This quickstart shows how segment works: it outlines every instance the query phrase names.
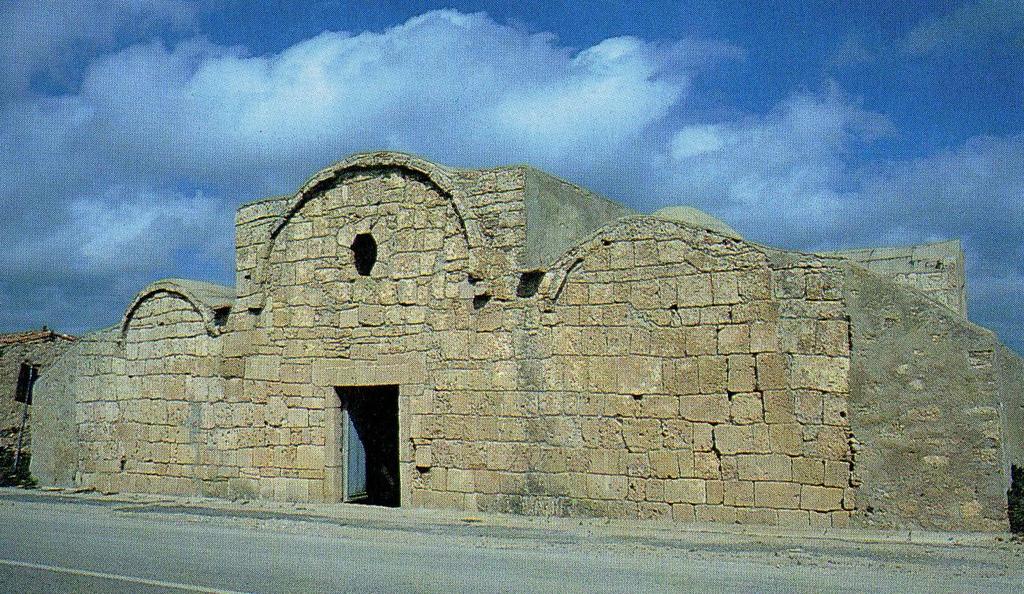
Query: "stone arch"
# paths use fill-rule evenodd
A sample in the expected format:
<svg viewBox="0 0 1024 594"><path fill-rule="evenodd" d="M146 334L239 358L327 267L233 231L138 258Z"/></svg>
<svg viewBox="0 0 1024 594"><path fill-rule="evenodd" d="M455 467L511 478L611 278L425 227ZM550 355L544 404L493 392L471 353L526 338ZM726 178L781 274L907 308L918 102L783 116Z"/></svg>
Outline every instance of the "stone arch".
<svg viewBox="0 0 1024 594"><path fill-rule="evenodd" d="M268 239L261 251L255 275L261 303L266 299L270 257L280 234L304 205L328 189L346 174L363 171L395 169L410 173L434 188L451 204L467 247L471 271L476 268L475 253L484 243L476 221L470 214L464 197L453 181L450 171L444 167L414 156L397 152L383 151L353 155L320 171L307 180L289 200L272 228Z"/></svg>
<svg viewBox="0 0 1024 594"><path fill-rule="evenodd" d="M614 220L595 230L576 245L568 250L560 257L551 264L538 292L542 296L546 307L550 308L556 304L572 274L590 255L602 248L607 237L620 230L627 227L634 227L638 224L648 223L676 225L672 222L644 216L632 216Z"/></svg>
<svg viewBox="0 0 1024 594"><path fill-rule="evenodd" d="M727 236L712 230L705 229L686 222L644 215L637 215L614 220L597 229L572 248L568 250L550 265L539 291L547 308L553 307L557 302L563 289L572 275L588 257L604 247L608 238L630 229L676 236L681 238L687 235L699 234L721 242L730 242L756 248L760 246L746 240Z"/></svg>
<svg viewBox="0 0 1024 594"><path fill-rule="evenodd" d="M179 279L164 279L150 284L137 294L127 309L120 324L120 339L124 339L134 315L143 304L155 297L162 295L170 295L178 298L189 304L202 320L209 336L218 336L223 331L222 324L218 323L218 310L230 307L234 298L230 288L204 283Z"/></svg>

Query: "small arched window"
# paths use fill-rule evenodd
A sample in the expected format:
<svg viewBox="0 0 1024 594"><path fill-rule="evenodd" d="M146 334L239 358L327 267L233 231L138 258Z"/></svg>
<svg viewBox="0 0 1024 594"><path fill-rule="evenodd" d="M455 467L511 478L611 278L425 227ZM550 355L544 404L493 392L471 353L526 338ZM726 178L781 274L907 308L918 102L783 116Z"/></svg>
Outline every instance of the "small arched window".
<svg viewBox="0 0 1024 594"><path fill-rule="evenodd" d="M354 256L354 264L359 275L364 276L369 276L377 260L377 243L371 234L367 233L363 233L356 236L351 246Z"/></svg>

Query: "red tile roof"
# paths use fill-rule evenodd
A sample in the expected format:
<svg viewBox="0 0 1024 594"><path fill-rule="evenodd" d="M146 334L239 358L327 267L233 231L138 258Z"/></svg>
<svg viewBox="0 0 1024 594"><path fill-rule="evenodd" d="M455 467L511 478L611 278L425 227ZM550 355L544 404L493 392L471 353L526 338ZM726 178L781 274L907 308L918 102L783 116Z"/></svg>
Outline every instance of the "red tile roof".
<svg viewBox="0 0 1024 594"><path fill-rule="evenodd" d="M45 328L39 330L35 330L16 333L0 334L0 346L6 345L17 344L60 339L60 340L73 341L77 338L73 336L57 333Z"/></svg>

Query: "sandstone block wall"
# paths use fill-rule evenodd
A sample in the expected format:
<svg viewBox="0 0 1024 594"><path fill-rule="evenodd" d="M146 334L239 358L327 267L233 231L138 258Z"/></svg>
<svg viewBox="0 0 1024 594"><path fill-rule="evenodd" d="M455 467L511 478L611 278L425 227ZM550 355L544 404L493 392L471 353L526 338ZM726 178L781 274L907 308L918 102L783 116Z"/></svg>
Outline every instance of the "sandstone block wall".
<svg viewBox="0 0 1024 594"><path fill-rule="evenodd" d="M429 451L418 465L413 495L428 504L546 515L588 515L796 525L846 525L856 500L850 485L850 459L845 405L849 348L839 293L820 290L837 278L818 261L771 261L767 254L748 245L675 224L638 219L610 228L556 264L538 304L511 301L487 315L494 320L451 342L449 367L467 368L464 382L444 372L433 395L434 408L414 416L416 452ZM783 328L810 328L809 340L786 339Z"/></svg>

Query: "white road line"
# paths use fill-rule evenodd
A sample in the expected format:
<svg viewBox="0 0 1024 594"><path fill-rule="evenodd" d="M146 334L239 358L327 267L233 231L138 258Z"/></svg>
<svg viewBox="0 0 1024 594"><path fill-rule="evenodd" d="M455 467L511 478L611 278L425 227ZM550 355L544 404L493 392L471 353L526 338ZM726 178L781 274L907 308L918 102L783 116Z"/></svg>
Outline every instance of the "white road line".
<svg viewBox="0 0 1024 594"><path fill-rule="evenodd" d="M245 593L227 590L222 590L186 584L162 581L143 578L78 569L59 567L14 560L0 559L0 565L5 565L46 571L113 580L159 587L177 589L192 592L200 592L214 594L245 594Z"/></svg>

